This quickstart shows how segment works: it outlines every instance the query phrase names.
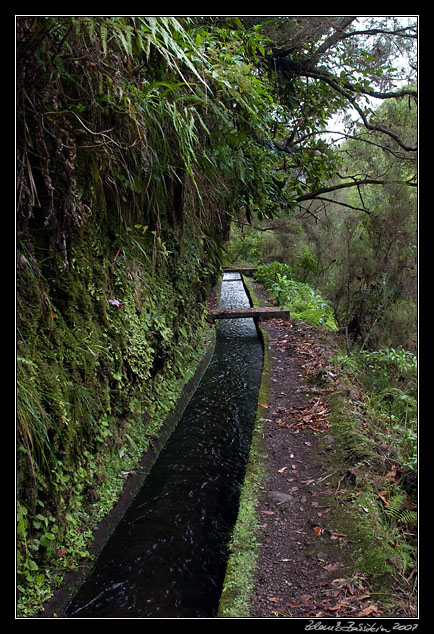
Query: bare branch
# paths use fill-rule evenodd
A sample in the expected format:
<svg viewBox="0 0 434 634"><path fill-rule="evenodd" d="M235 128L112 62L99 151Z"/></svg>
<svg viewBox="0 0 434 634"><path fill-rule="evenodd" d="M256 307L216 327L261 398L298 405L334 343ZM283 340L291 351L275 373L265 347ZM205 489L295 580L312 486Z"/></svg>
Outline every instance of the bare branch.
<svg viewBox="0 0 434 634"><path fill-rule="evenodd" d="M410 180L406 181L393 181L367 178L362 180L344 183L340 183L332 186L321 188L315 191L304 194L295 199L297 203L307 200L318 199L322 194L350 187L358 187L362 185L374 185L399 184L405 184L409 186L418 186Z"/></svg>
<svg viewBox="0 0 434 634"><path fill-rule="evenodd" d="M407 146L395 133L388 129L378 125L374 125L369 122L366 115L361 107L357 103L353 95L338 84L336 79L331 75L324 73L318 73L306 72L304 76L309 76L323 81L329 85L351 103L353 107L359 114L365 126L368 130L380 132L392 138L403 150L413 152L417 151L417 146ZM356 92L355 87L353 92ZM407 92L404 94L408 94L408 90Z"/></svg>
<svg viewBox="0 0 434 634"><path fill-rule="evenodd" d="M355 210L365 212L363 213L371 214L372 212L365 207L361 208L361 207L354 206L343 202L320 196L314 199L316 200L320 200L335 204Z"/></svg>

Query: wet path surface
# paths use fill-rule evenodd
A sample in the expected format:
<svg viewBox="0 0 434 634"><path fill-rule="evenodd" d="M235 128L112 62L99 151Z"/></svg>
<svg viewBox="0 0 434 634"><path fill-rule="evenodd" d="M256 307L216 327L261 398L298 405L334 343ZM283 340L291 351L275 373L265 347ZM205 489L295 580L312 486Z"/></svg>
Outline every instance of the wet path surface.
<svg viewBox="0 0 434 634"><path fill-rule="evenodd" d="M196 391L141 489L100 555L93 571L64 615L68 618L194 618L214 617L218 607L227 559L226 544L237 515L239 491L244 475L248 455L262 369L263 349L253 319L219 321L214 355ZM248 307L249 303L239 274L226 274L222 284L221 307Z"/></svg>

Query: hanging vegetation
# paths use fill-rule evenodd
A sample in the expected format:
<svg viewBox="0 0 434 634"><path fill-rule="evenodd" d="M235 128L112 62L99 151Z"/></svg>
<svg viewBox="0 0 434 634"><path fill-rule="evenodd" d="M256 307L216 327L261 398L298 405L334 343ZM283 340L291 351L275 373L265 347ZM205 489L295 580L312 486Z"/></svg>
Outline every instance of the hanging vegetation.
<svg viewBox="0 0 434 634"><path fill-rule="evenodd" d="M232 222L239 226L304 213L315 219L315 204L324 205L329 192L352 190L376 210L377 186L386 186L392 200L395 181L414 187L413 165L408 159L416 150L414 134L401 121L391 129L363 102L366 97L403 100L414 108L416 93L410 80L404 89L388 90L395 71L388 62L396 37L411 54L411 41L416 37L414 25L382 24L360 26L354 16L192 17L144 16L18 16L16 25L17 275L17 462L19 611L23 616L35 616L65 573L87 557L92 531L115 502L124 483L124 474L132 470L159 430L203 352L204 317L208 292L218 277ZM342 173L343 157L320 137L327 121L348 104L360 115L364 128L387 153L406 163L397 173L372 155L361 173ZM304 281L331 265L310 243L296 260ZM332 199L340 208L361 207L355 197ZM376 341L376 323L363 323L365 341ZM393 276L385 282L382 300L397 277L401 258L396 257ZM365 225L363 237L375 241L381 231ZM395 304L386 301L378 326ZM367 36L376 37L377 49L364 42ZM345 305L348 316L356 310L354 303ZM355 165L355 150L348 145L351 163ZM366 292L360 305L368 312ZM384 211L384 225L393 221ZM328 312L327 323L336 326Z"/></svg>

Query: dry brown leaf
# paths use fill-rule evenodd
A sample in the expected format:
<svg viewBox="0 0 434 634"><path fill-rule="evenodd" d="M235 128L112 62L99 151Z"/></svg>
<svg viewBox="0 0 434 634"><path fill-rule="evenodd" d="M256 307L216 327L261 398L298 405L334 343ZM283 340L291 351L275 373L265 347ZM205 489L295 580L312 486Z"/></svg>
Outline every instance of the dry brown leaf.
<svg viewBox="0 0 434 634"><path fill-rule="evenodd" d="M386 496L388 492L386 491L382 491L378 493L378 495L385 505L388 506L389 504L385 496Z"/></svg>
<svg viewBox="0 0 434 634"><path fill-rule="evenodd" d="M333 571L337 570L342 567L342 563L338 562L337 562L333 564L329 564L325 566L323 566L324 569L328 571Z"/></svg>
<svg viewBox="0 0 434 634"><path fill-rule="evenodd" d="M374 605L370 606L369 606L356 615L358 617L363 617L373 613L374 612L378 612L378 608Z"/></svg>

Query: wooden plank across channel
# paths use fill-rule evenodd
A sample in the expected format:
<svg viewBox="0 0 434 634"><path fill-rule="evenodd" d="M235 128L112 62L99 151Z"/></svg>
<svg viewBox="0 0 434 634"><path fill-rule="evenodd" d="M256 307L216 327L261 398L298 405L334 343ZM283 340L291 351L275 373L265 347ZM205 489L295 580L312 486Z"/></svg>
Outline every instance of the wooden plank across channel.
<svg viewBox="0 0 434 634"><path fill-rule="evenodd" d="M208 311L207 319L210 321L217 319L227 319L248 318L261 319L263 320L275 318L282 319L290 319L290 311L283 307L256 307L252 308L236 308L212 309Z"/></svg>
<svg viewBox="0 0 434 634"><path fill-rule="evenodd" d="M238 273L243 274L249 276L253 276L257 269L257 267L223 267L224 274L225 273Z"/></svg>

